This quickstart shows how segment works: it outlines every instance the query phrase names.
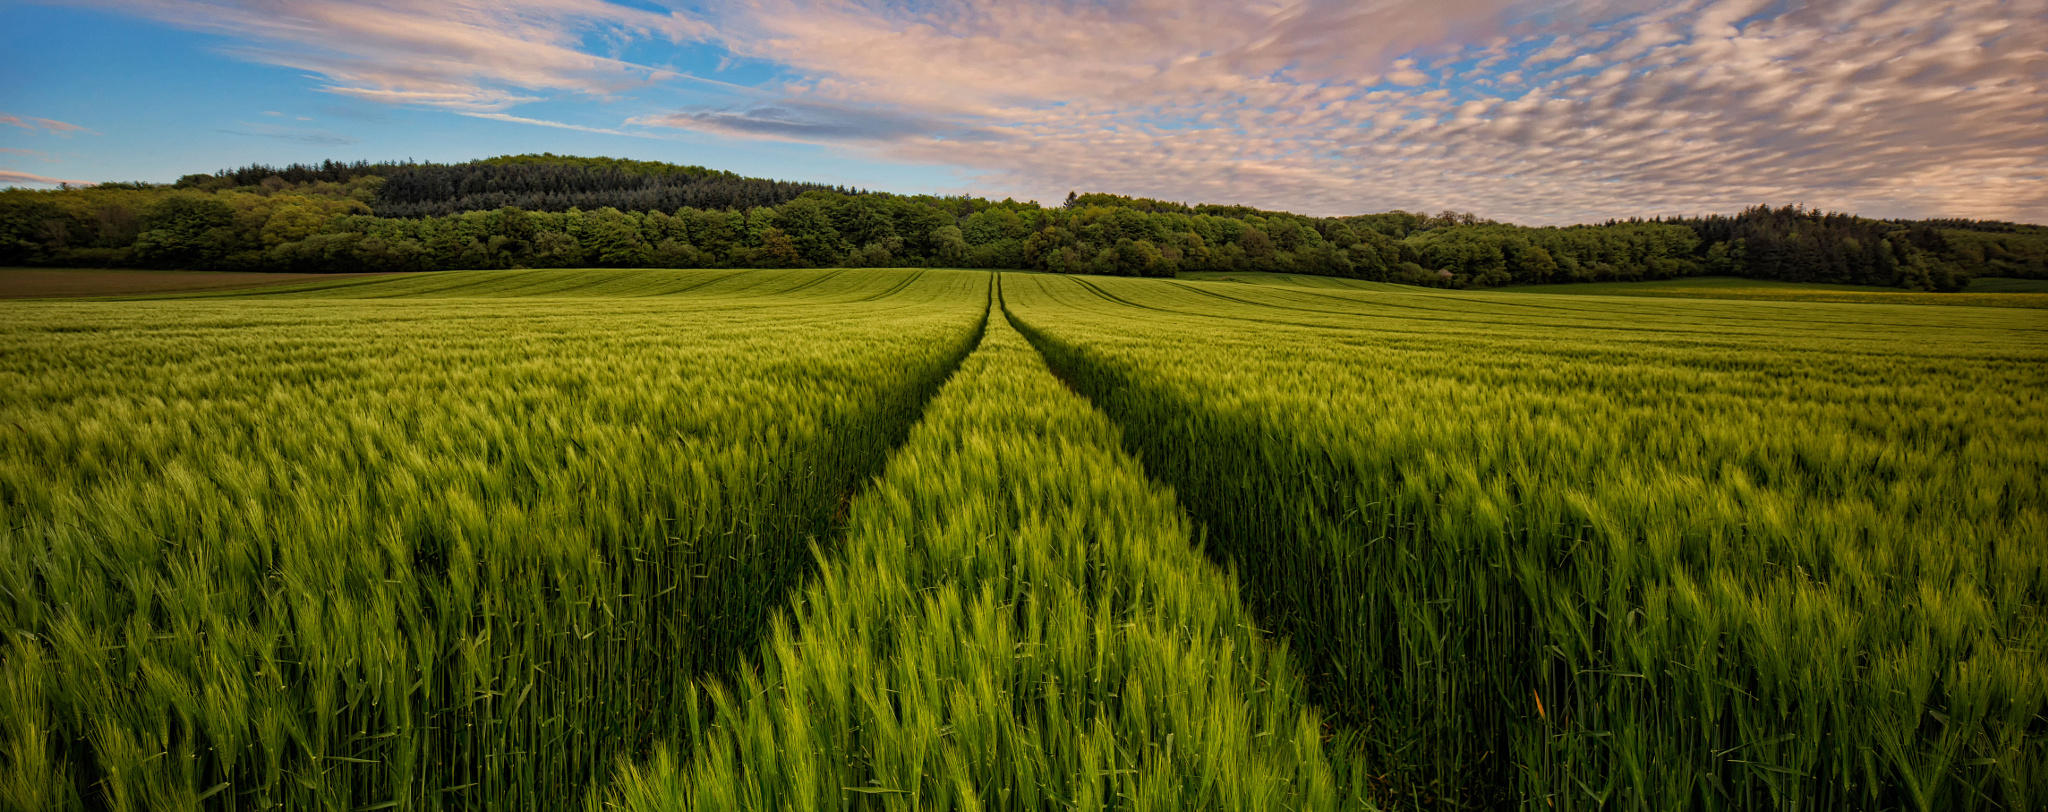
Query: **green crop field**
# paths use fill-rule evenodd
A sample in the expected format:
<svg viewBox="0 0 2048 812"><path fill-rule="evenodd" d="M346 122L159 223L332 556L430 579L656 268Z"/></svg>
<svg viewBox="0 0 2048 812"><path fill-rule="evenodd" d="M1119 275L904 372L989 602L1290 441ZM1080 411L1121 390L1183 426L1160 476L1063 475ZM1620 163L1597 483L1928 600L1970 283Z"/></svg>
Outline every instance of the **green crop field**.
<svg viewBox="0 0 2048 812"><path fill-rule="evenodd" d="M1252 274L1151 279L943 270L543 270L335 278L152 298L0 301L0 809L1737 809L2028 810L2048 804L2048 322L2034 307L1927 306L1977 294L1626 296L1437 290L1318 277Z"/></svg>

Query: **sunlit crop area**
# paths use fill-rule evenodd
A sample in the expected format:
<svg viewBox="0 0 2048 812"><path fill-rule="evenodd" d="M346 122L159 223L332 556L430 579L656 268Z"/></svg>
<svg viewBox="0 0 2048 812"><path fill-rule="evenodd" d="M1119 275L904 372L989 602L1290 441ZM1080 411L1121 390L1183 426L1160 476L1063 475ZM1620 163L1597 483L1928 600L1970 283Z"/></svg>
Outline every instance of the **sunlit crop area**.
<svg viewBox="0 0 2048 812"><path fill-rule="evenodd" d="M1428 803L1448 797L1483 805L1651 808L2036 808L2048 782L2048 630L2041 611L2048 602L2048 322L2027 311L1868 305L1628 300L1027 276L1005 285L1010 308L1061 374L1123 426L1131 448L1205 526L1210 549L1238 567L1248 603L1310 663L1312 694L1385 777L1385 797Z"/></svg>
<svg viewBox="0 0 2048 812"><path fill-rule="evenodd" d="M130 808L560 807L625 755L677 731L696 675L737 662L812 562L811 543L832 537L844 500L908 429L923 401L970 346L986 307L987 275L944 272L455 274L352 287L192 301L9 304L0 339L0 497L9 518L0 535L0 621L11 631L0 672L0 806ZM578 298L486 299L516 292Z"/></svg>
<svg viewBox="0 0 2048 812"><path fill-rule="evenodd" d="M985 340L937 397L873 491L857 502L846 545L824 568L762 651L761 669L732 685L713 685L707 718L692 720L686 767L662 754L652 770L625 775L619 795L627 809L831 808L853 793L903 796L934 808L1336 808L1340 797L1316 716L1308 711L1297 671L1259 633L1229 576L1201 557L1170 494L1146 480L1107 419L1062 385L998 313Z"/></svg>
<svg viewBox="0 0 2048 812"><path fill-rule="evenodd" d="M334 279L147 300L0 301L0 809L420 809L2038 809L2048 797L2048 321L2029 308L1442 291L1270 274L1191 280L866 270L480 271Z"/></svg>

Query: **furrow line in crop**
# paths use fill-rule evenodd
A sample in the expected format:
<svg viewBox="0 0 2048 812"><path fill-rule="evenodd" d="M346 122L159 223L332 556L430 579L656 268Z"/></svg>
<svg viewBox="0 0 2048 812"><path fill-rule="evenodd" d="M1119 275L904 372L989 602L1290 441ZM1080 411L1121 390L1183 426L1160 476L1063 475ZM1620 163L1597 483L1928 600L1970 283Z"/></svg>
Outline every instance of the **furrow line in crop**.
<svg viewBox="0 0 2048 812"><path fill-rule="evenodd" d="M1284 648L1262 637L1243 608L1233 578L1200 555L1174 499L1121 450L1113 423L1063 386L1005 318L992 311L982 345L946 385L877 483L854 503L849 536L774 625L758 669L707 687L707 711L689 721L689 745L625 769L592 806L627 810L857 808L1051 809L1056 808L1319 810L1365 808L1362 793L1325 751L1324 732Z"/></svg>
<svg viewBox="0 0 2048 812"><path fill-rule="evenodd" d="M858 301L877 301L894 295L908 288L926 273L924 269L918 269L896 284L884 290L859 299Z"/></svg>
<svg viewBox="0 0 2048 812"><path fill-rule="evenodd" d="M986 275L950 272L917 286L924 311L880 314L843 303L818 303L796 320L648 305L543 321L564 300L424 302L396 321L381 303L191 302L172 308L18 307L4 376L23 384L0 396L0 475L0 548L38 551L0 561L0 624L21 630L0 644L0 808L565 808L624 758L675 735L695 708L694 675L730 672L758 649L768 621L840 532L848 496L874 475L976 344L989 312ZM76 358L66 329L77 319L108 322L90 361Z"/></svg>
<svg viewBox="0 0 2048 812"><path fill-rule="evenodd" d="M821 273L817 273L810 278L792 287L778 292L773 295L786 296L804 290L843 275L846 271L842 269Z"/></svg>
<svg viewBox="0 0 2048 812"><path fill-rule="evenodd" d="M1380 777L1375 797L1400 806L1737 810L1757 808L2032 809L2048 790L2041 574L2039 493L2040 419L2003 391L2040 391L2027 337L1973 355L1924 332L1895 359L1871 357L1856 344L1734 333L1700 345L1609 353L1595 338L1551 335L1534 319L1503 320L1492 339L1448 334L1433 344L1393 339L1386 330L1354 329L1337 344L1300 331L1253 332L1199 319L1159 320L1134 330L1124 311L1060 299L1049 284L1005 303L1053 369L1122 427L1127 450L1174 491L1205 531L1205 546L1243 578L1246 603L1303 658L1313 695Z"/></svg>

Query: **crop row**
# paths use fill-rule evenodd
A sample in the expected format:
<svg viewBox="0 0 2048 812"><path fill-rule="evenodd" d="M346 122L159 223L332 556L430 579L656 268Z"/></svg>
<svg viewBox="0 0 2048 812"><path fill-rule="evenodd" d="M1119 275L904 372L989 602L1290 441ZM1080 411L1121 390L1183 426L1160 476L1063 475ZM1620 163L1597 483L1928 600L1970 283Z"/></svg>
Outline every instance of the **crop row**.
<svg viewBox="0 0 2048 812"><path fill-rule="evenodd" d="M1148 481L1106 418L1060 384L1021 337L997 314L980 347L939 394L876 485L853 504L849 536L776 623L756 671L708 688L710 712L689 720L688 750L623 771L604 801L624 810L769 809L1330 809L1358 798L1325 751L1322 730L1287 655L1254 627L1232 578L1202 557L1171 494Z"/></svg>
<svg viewBox="0 0 2048 812"><path fill-rule="evenodd" d="M1010 308L1056 371L1122 425L1126 444L1207 529L1206 546L1237 569L1259 621L1285 636L1308 668L1312 695L1377 774L1376 796L1393 804L1611 808L2034 809L2048 800L2048 512L2048 330L2021 311L1784 303L1615 301L1519 294L1467 294L1016 276L1005 280Z"/></svg>
<svg viewBox="0 0 2048 812"><path fill-rule="evenodd" d="M674 736L691 709L693 675L732 667L758 645L768 617L813 563L812 544L836 536L848 495L876 470L977 334L989 284L983 275L934 271L847 276L799 271L750 279L740 273L451 275L348 284L345 288L167 302L8 304L0 332L0 629L0 808L561 808L613 769L615 759ZM457 284L653 294L688 285L739 287L758 283L786 296L550 299L431 298ZM291 295L349 296L332 301L293 301Z"/></svg>

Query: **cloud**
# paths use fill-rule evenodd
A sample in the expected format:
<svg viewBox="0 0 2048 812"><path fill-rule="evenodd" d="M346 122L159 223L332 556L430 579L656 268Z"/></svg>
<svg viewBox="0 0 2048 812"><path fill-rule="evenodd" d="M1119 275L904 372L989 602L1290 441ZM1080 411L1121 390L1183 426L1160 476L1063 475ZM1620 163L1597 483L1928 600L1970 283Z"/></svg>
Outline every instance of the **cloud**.
<svg viewBox="0 0 2048 812"><path fill-rule="evenodd" d="M1429 75L1413 67L1413 60L1397 60L1386 75L1387 80L1397 85L1412 86L1427 84L1429 80Z"/></svg>
<svg viewBox="0 0 2048 812"><path fill-rule="evenodd" d="M906 8L896 3L759 1L711 13L726 47L748 58L784 65L799 77L779 88L793 101L888 110L936 132L949 125L1011 136L961 140L870 138L862 147L889 159L948 164L978 172L975 191L1055 199L1071 188L1116 191L1172 199L1226 201L1326 214L1452 207L1525 222L1564 223L1636 215L1736 210L1760 202L1795 202L1886 216L1949 215L2048 220L2048 186L2026 180L2048 176L2048 141L2040 135L2048 91L2048 3L2043 0L1844 0L1791 6L1747 0L1666 3L1424 1L1251 3L1199 0L1013 5L961 0ZM785 116L699 114L691 123L736 135L789 137Z"/></svg>
<svg viewBox="0 0 2048 812"><path fill-rule="evenodd" d="M552 92L601 96L677 76L671 72L590 53L584 44L590 39L655 39L681 43L708 35L705 25L679 12L662 13L598 0L509 0L491 3L444 0L85 0L186 28L221 34L242 43L225 51L250 61L299 69L323 79L322 90L357 98L473 112L497 112Z"/></svg>
<svg viewBox="0 0 2048 812"><path fill-rule="evenodd" d="M1500 0L1391 0L1364 4L1338 0L1310 0L1288 3L1247 3L1224 0L1053 1L1027 4L988 3L981 0L941 0L906 6L896 2L757 0L713 6L705 12L720 43L738 55L783 65L805 78L795 84L823 98L897 105L913 110L989 114L1020 106L1102 101L1140 106L1197 91L1226 96L1276 85L1333 80L1379 71L1397 55L1454 37L1493 30L1507 3Z"/></svg>
<svg viewBox="0 0 2048 812"><path fill-rule="evenodd" d="M532 125L576 131L603 134L642 137L653 137L643 133L628 132L611 128L593 127L562 122L490 112L460 112L461 115L479 119Z"/></svg>
<svg viewBox="0 0 2048 812"><path fill-rule="evenodd" d="M881 160L960 167L975 193L1055 199L1076 188L1327 213L1455 208L1522 222L1567 223L1635 215L1730 211L1761 202L1794 202L1883 216L1948 215L2048 221L2048 140L2040 136L2048 92L2048 0L1255 0L1052 0L1030 4L971 0L714 0L674 10L683 0L508 0L92 0L234 39L231 54L307 71L324 91L362 101L437 108L482 118L613 134L686 130L733 138L830 144ZM709 46L766 79L746 88L606 56L625 42ZM520 116L520 105L574 96L603 104L632 96L615 129ZM739 103L678 105L640 98L654 92L713 87Z"/></svg>
<svg viewBox="0 0 2048 812"><path fill-rule="evenodd" d="M74 133L97 134L93 131L75 124L45 118L23 117L7 114L0 114L0 123L32 131L41 131L62 136L67 136Z"/></svg>
<svg viewBox="0 0 2048 812"><path fill-rule="evenodd" d="M325 131L258 122L236 122L236 128L222 128L217 131L228 134L271 138L311 144L340 146L358 143L359 138Z"/></svg>
<svg viewBox="0 0 2048 812"><path fill-rule="evenodd" d="M698 109L634 118L627 123L640 126L674 128L710 133L815 143L856 142L895 142L926 137L959 140L986 140L994 136L986 131L952 124L938 119L880 109L811 102L785 101L736 109Z"/></svg>
<svg viewBox="0 0 2048 812"><path fill-rule="evenodd" d="M35 174L5 169L0 169L0 187L23 186L52 186L68 184L75 186L84 186L95 185L93 181L69 180L52 178Z"/></svg>

